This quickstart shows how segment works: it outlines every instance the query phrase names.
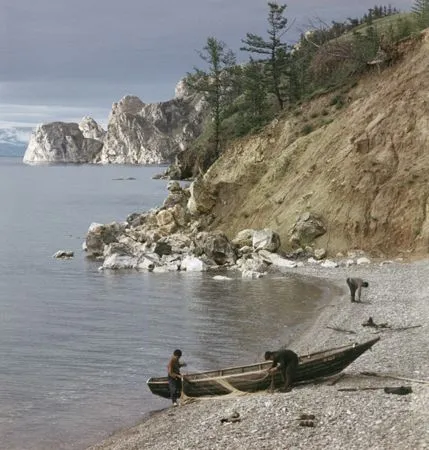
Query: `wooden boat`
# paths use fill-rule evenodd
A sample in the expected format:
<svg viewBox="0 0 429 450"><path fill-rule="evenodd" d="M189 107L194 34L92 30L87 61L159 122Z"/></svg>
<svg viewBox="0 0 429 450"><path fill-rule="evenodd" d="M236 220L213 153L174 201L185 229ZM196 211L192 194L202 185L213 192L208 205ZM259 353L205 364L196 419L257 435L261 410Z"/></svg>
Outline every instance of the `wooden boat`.
<svg viewBox="0 0 429 450"><path fill-rule="evenodd" d="M249 365L233 367L217 370L186 374L182 384L183 394L189 397L195 397L225 395L235 391L248 392L256 392L270 388L272 377L267 371L272 365L271 360ZM299 363L294 383L306 382L321 378L328 377L339 373L366 351L372 347L380 338L378 337L362 343L355 343L327 350L320 351L299 357ZM167 377L152 377L147 380L147 385L153 394L166 398L170 397ZM280 373L275 373L274 378L274 387L279 389L284 383Z"/></svg>

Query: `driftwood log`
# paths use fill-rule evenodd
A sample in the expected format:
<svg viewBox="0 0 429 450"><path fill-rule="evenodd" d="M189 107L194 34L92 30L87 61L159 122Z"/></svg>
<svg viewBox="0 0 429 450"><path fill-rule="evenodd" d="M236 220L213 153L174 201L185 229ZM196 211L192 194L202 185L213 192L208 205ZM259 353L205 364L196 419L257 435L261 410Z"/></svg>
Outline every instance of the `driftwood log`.
<svg viewBox="0 0 429 450"><path fill-rule="evenodd" d="M341 388L337 391L350 392L362 391L375 390L384 390L384 392L389 394L406 395L412 393L412 389L411 386L402 386L398 387L369 387L347 388Z"/></svg>
<svg viewBox="0 0 429 450"><path fill-rule="evenodd" d="M367 327L372 327L376 329L380 332L389 330L392 331L402 331L420 327L423 325L414 325L403 327L393 327L387 323L381 323L379 324L375 323L372 317L369 317L368 320L362 323L362 326Z"/></svg>
<svg viewBox="0 0 429 450"><path fill-rule="evenodd" d="M335 331L341 332L349 334L356 334L356 332L352 330L349 330L337 327L326 326L327 329L331 329Z"/></svg>
<svg viewBox="0 0 429 450"><path fill-rule="evenodd" d="M423 380L408 378L400 376L393 374L378 374L374 372L370 372L364 371L365 372L360 372L361 375L369 376L373 377L388 378L417 383L425 384L429 384L429 380Z"/></svg>
<svg viewBox="0 0 429 450"><path fill-rule="evenodd" d="M362 323L362 326L366 327L383 328L390 328L390 326L386 323L382 323L378 324L374 322L372 317L369 317L367 321Z"/></svg>

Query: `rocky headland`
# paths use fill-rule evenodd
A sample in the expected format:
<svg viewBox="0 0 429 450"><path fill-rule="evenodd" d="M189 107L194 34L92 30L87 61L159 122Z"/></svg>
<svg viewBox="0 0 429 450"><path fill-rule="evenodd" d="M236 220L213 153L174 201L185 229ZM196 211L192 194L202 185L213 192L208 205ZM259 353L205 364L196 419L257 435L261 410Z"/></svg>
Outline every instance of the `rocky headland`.
<svg viewBox="0 0 429 450"><path fill-rule="evenodd" d="M176 156L187 148L189 144L200 135L206 115L206 106L201 96L190 94L181 80L176 87L175 96L172 100L151 104L145 104L138 97L128 95L113 105L108 121L107 130L103 130L91 117L84 117L80 123L72 123L56 122L40 125L33 131L23 159L25 164L58 163L143 164L161 164L173 162Z"/></svg>

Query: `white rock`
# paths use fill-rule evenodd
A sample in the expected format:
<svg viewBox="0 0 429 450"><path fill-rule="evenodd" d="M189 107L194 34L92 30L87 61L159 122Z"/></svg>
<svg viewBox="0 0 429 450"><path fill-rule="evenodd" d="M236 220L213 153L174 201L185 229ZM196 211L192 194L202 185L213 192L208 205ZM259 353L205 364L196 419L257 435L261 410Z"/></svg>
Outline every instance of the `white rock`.
<svg viewBox="0 0 429 450"><path fill-rule="evenodd" d="M361 257L357 259L356 264L359 265L370 264L371 260L366 257Z"/></svg>
<svg viewBox="0 0 429 450"><path fill-rule="evenodd" d="M53 258L62 259L69 259L73 257L74 256L74 252L73 251L59 250L54 254L52 256Z"/></svg>
<svg viewBox="0 0 429 450"><path fill-rule="evenodd" d="M251 270L245 270L243 271L242 272L242 278L258 279L263 277L265 274L260 272L256 272Z"/></svg>
<svg viewBox="0 0 429 450"><path fill-rule="evenodd" d="M23 158L24 164L57 163L88 163L93 161L101 151L103 143L97 140L85 138L77 123L54 122L40 125L32 132L29 143Z"/></svg>
<svg viewBox="0 0 429 450"><path fill-rule="evenodd" d="M199 272L208 270L207 269L207 265L199 258L193 256L187 255L182 261L181 266L181 270L185 270L189 272L192 271L197 271Z"/></svg>
<svg viewBox="0 0 429 450"><path fill-rule="evenodd" d="M128 256L119 255L115 253L109 256L104 260L103 265L103 269L112 269L116 270L121 269L135 269L138 263L137 258Z"/></svg>
<svg viewBox="0 0 429 450"><path fill-rule="evenodd" d="M168 268L165 266L158 266L154 267L152 271L155 273L165 273L169 272Z"/></svg>
<svg viewBox="0 0 429 450"><path fill-rule="evenodd" d="M99 228L104 226L103 224L94 222L92 223L91 223L88 229L88 232L93 232L97 230Z"/></svg>
<svg viewBox="0 0 429 450"><path fill-rule="evenodd" d="M136 269L140 270L144 270L151 271L155 268L155 264L153 260L146 257L144 257L140 259L136 265Z"/></svg>
<svg viewBox="0 0 429 450"><path fill-rule="evenodd" d="M278 267L289 268L293 268L297 267L297 263L294 261L284 258L279 255L275 253L272 253L267 250L260 250L258 253L266 263L267 261L268 263Z"/></svg>
<svg viewBox="0 0 429 450"><path fill-rule="evenodd" d="M277 251L281 244L279 235L274 231L270 229L264 229L262 230L255 230L253 234L252 241L253 248L256 250L267 250L273 252Z"/></svg>
<svg viewBox="0 0 429 450"><path fill-rule="evenodd" d="M94 139L103 142L106 132L94 119L86 115L79 123L78 125L84 137L90 139Z"/></svg>
<svg viewBox="0 0 429 450"><path fill-rule="evenodd" d="M309 258L308 258L307 262L311 264L320 264L320 261L317 261L315 258L311 257Z"/></svg>
<svg viewBox="0 0 429 450"><path fill-rule="evenodd" d="M334 268L338 267L338 263L335 262L330 260L324 260L320 265L325 268Z"/></svg>
<svg viewBox="0 0 429 450"><path fill-rule="evenodd" d="M173 159L174 155L188 147L190 142L194 141L202 131L203 123L207 108L201 108L201 103L197 100L201 97L200 93L186 97L184 89L179 89L180 93L177 98L165 102L145 104L137 97L128 95L122 98L118 103L114 103L109 117L108 130L104 140L104 145L98 161L104 164L110 163L129 164L159 164L169 162Z"/></svg>
<svg viewBox="0 0 429 450"><path fill-rule="evenodd" d="M320 260L326 257L327 253L327 252L325 248L314 249L314 255L315 259Z"/></svg>

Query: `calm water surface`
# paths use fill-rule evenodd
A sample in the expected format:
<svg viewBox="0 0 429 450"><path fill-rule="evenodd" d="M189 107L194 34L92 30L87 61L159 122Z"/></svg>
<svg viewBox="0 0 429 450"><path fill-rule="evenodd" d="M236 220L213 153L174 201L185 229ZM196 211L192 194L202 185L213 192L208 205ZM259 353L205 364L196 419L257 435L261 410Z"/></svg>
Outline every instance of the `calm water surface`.
<svg viewBox="0 0 429 450"><path fill-rule="evenodd" d="M19 158L0 158L0 448L10 450L81 449L100 440L119 428L132 425L149 411L169 406L169 402L151 395L145 383L150 376L164 375L167 362L173 348L181 347L189 371L211 369L261 360L264 350L285 344L309 318L327 292L292 275L254 280L215 281L210 274L189 273L111 273L97 271L99 263L86 260L81 248L87 230L91 222L105 223L125 219L130 212L145 211L161 204L167 193L165 181L151 179L152 175L161 172L161 167L97 166L24 166ZM66 261L55 260L50 256L60 249L73 250L76 258Z"/></svg>

